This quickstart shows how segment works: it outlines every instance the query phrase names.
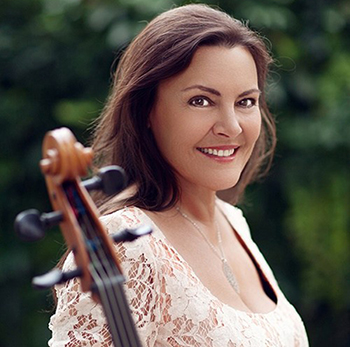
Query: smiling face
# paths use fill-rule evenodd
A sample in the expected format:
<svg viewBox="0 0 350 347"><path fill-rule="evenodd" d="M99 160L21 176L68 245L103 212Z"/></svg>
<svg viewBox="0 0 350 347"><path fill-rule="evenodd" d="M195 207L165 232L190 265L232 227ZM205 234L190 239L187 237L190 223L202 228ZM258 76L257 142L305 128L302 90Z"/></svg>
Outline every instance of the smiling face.
<svg viewBox="0 0 350 347"><path fill-rule="evenodd" d="M150 115L150 125L159 149L163 156L175 170L181 188L190 187L198 187L216 191L230 188L236 184L251 154L260 133L261 121L261 116L258 104L260 92L258 88L258 78L254 60L248 50L240 46L232 48L216 46L202 46L196 52L188 68L180 73L160 83L158 87L156 101Z"/></svg>

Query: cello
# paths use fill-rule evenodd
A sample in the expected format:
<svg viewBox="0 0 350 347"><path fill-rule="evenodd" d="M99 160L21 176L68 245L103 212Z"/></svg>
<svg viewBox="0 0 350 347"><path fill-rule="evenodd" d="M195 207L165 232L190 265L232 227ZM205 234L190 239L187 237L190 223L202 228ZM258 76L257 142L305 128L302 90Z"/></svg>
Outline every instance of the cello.
<svg viewBox="0 0 350 347"><path fill-rule="evenodd" d="M101 190L106 194L116 194L124 189L126 184L126 177L123 169L117 166L109 166L101 169L96 176L84 181L80 178L86 176L93 160L93 151L79 143L68 128L61 128L48 132L45 136L42 149L43 157L40 163L40 168L45 177L48 192L54 212L40 214L37 210L31 209L20 213L15 219L15 230L21 239L28 241L35 241L44 237L46 228L59 224L68 249L73 252L76 266L72 271L64 272L56 268L45 275L34 277L32 283L35 288L44 289L63 283L76 277L80 278L82 291L91 293L93 300L102 305L113 342L115 347L142 347L136 329L123 288L123 284L125 280L113 243L131 241L152 231L149 226L144 226L134 229L126 229L114 235L109 235L99 219L99 213L88 192L92 190Z"/></svg>

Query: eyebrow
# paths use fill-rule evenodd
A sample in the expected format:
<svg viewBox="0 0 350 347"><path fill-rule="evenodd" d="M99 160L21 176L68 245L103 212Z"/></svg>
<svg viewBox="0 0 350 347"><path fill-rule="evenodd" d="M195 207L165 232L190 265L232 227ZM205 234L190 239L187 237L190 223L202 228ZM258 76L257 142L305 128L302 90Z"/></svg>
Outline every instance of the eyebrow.
<svg viewBox="0 0 350 347"><path fill-rule="evenodd" d="M194 89L197 89L208 92L215 95L220 96L221 96L221 93L215 89L201 85L194 85L189 87L188 87L182 90L183 92Z"/></svg>
<svg viewBox="0 0 350 347"><path fill-rule="evenodd" d="M253 89L250 89L246 91L245 91L238 96L241 97L249 95L254 93L258 93L260 96L261 92L260 90L256 88L251 88Z"/></svg>
<svg viewBox="0 0 350 347"><path fill-rule="evenodd" d="M193 85L182 90L182 92L183 92L194 89L198 89L218 96L221 96L221 93L215 89L201 85ZM251 88L253 89L250 89L241 93L238 97L242 97L245 96L255 93L261 94L261 92L260 90L256 88Z"/></svg>

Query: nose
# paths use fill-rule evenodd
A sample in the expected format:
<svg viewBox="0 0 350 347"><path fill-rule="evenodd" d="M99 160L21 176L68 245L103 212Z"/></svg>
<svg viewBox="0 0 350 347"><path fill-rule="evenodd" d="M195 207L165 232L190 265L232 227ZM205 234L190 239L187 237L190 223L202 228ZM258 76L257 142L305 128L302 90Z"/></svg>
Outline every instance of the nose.
<svg viewBox="0 0 350 347"><path fill-rule="evenodd" d="M234 110L235 109L230 109L223 112L221 112L213 127L213 131L215 135L231 138L237 137L243 131L238 117Z"/></svg>

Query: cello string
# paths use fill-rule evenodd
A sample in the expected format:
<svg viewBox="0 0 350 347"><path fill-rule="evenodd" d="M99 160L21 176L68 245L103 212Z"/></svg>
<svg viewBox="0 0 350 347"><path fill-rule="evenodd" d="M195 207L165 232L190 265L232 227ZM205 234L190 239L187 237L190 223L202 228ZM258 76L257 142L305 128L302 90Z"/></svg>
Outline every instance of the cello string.
<svg viewBox="0 0 350 347"><path fill-rule="evenodd" d="M89 232L89 228L85 227L86 222L82 224L82 219L85 214L85 209L80 201L77 193L75 189L72 185L67 186L66 192L68 199L72 206L73 211L81 227L85 243L87 246L87 250L89 254L90 260L96 264L98 260L91 251L91 232ZM126 345L125 336L123 340L123 327L118 327L120 324L119 320L115 319L115 317L111 315L106 312L106 316L109 326L111 334L116 341L114 341L115 343L119 342L119 345L121 346ZM105 298L106 296L106 287L104 290L103 287L104 283L101 281L103 274L97 272L97 267L90 264L90 269L89 270L94 280L94 282L99 284L100 295L102 295L102 300L103 308L109 307L103 304L107 303ZM114 304L114 310L117 311L118 309ZM106 274L105 274L104 278L108 278Z"/></svg>
<svg viewBox="0 0 350 347"><path fill-rule="evenodd" d="M106 273L106 266L102 263L107 261L105 254L101 254L102 250L97 243L99 240L95 232L90 219L87 216L86 210L76 190L72 188L71 193L73 200L76 215L83 232L89 255L92 262L90 266L90 271L98 290L103 307L105 311L106 317L109 322L111 333L119 339L121 346L129 346L129 340L126 334L126 330L123 323L123 319L117 319L116 314L119 313L122 317L124 312L121 312L117 303L113 298L109 289L111 286L110 279L113 274L111 273ZM99 255L94 251L99 250ZM100 267L96 265L100 263Z"/></svg>
<svg viewBox="0 0 350 347"><path fill-rule="evenodd" d="M123 317L122 323L124 323L124 330L127 331L128 337L134 342L133 346L141 344L137 340L137 335L133 318L131 314L127 300L123 288L124 277L119 271L111 256L105 257L105 254L110 252L102 252L101 248L97 246L97 251L96 255L102 265L104 264L103 270L107 273L107 277L111 282L110 286L106 287L107 292L107 296L110 303L107 307L118 307L122 317ZM92 224L88 217L90 215L86 215L87 218L86 225L91 227L89 228L90 232L94 233L95 229ZM119 281L122 276L122 282ZM117 281L113 281L113 279L117 279ZM103 247L105 245L102 243ZM92 255L95 255L93 252Z"/></svg>
<svg viewBox="0 0 350 347"><path fill-rule="evenodd" d="M71 200L75 201L75 212L81 222L81 226L84 226L85 238L88 238L89 250L89 254L93 262L102 264L99 270L96 266L91 266L95 273L94 277L101 296L101 301L104 301L104 307L106 315L113 324L112 330L118 330L113 333L118 336L118 340L122 340L121 345L125 346L126 340L133 346L141 346L137 335L136 330L121 283L112 283L116 281L110 280L122 276L118 268L110 256L105 257L110 252L101 249L100 245L105 246L100 242L96 247L96 242L99 238L95 231L94 224L91 218L87 213L77 191L72 186L72 193ZM114 316L118 311L123 318L122 321ZM101 279L107 278L108 285Z"/></svg>
<svg viewBox="0 0 350 347"><path fill-rule="evenodd" d="M90 266L90 271L99 294L100 300L104 310L108 323L111 334L113 337L117 336L120 341L120 346L126 347L130 346L129 339L125 332L125 328L123 323L124 319L118 319L118 316L124 316L120 309L118 305L115 301L111 299L110 287L112 287L112 282L102 266L98 270L98 267L94 266ZM92 262L96 264L99 260L95 253L89 251Z"/></svg>
<svg viewBox="0 0 350 347"><path fill-rule="evenodd" d="M114 271L113 271L108 271L102 266L99 272L95 267L97 278L94 279L98 287L101 298L104 302L104 308L109 312L106 312L112 320L116 322L119 327L119 335L121 335L124 342L123 346L126 346L126 339L129 346L139 346L136 344L131 342L131 340L135 340L136 330L133 330L134 326L131 316L128 310L128 308L122 287L122 283L118 283L118 279L116 278L122 276ZM93 252L91 255L93 260L99 262L98 255ZM121 319L116 316L117 312L123 318ZM116 282L112 279L117 279Z"/></svg>

